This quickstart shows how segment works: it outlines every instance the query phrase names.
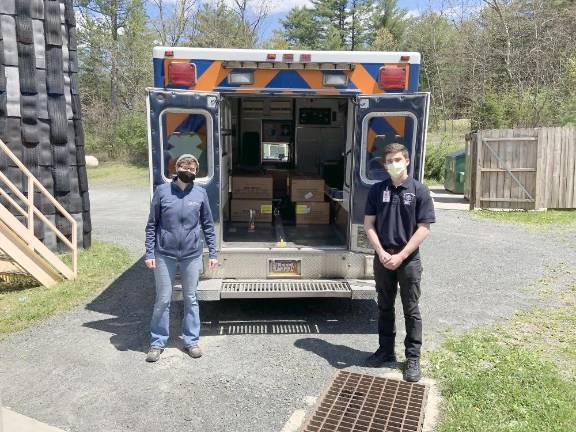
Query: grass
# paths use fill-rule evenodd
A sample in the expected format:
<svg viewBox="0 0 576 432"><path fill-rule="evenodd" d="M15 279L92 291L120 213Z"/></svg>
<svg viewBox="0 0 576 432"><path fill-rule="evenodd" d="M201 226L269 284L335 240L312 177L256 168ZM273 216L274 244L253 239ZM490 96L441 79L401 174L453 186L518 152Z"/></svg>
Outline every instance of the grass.
<svg viewBox="0 0 576 432"><path fill-rule="evenodd" d="M508 432L574 432L576 428L576 277L571 278L559 299L561 303L556 307L522 312L500 325L473 331L463 336L449 338L440 349L430 355L431 374L439 380L444 402L442 419L437 432L475 431Z"/></svg>
<svg viewBox="0 0 576 432"><path fill-rule="evenodd" d="M521 210L515 211L500 211L480 210L475 212L476 215L487 218L513 223L519 223L529 225L541 226L550 225L568 225L576 223L576 211L572 210L558 210L536 211L525 211Z"/></svg>
<svg viewBox="0 0 576 432"><path fill-rule="evenodd" d="M72 308L84 302L100 292L120 273L129 266L132 260L125 249L105 243L95 242L90 249L79 251L78 264L79 274L77 279L72 281L64 281L50 288L46 288L42 286L26 286L0 285L0 338L10 333L24 329L55 314Z"/></svg>
<svg viewBox="0 0 576 432"><path fill-rule="evenodd" d="M455 151L465 148L465 136L470 130L470 120L466 119L459 119L457 120L449 120L440 122L429 130L427 138L425 168L425 183L429 185L437 185L444 183L444 173L445 159L446 155Z"/></svg>
<svg viewBox="0 0 576 432"><path fill-rule="evenodd" d="M88 169L88 175L90 184L101 184L105 183L112 184L121 184L144 186L149 186L149 173L147 167L140 166L115 162L103 162L105 163L100 163L98 167Z"/></svg>

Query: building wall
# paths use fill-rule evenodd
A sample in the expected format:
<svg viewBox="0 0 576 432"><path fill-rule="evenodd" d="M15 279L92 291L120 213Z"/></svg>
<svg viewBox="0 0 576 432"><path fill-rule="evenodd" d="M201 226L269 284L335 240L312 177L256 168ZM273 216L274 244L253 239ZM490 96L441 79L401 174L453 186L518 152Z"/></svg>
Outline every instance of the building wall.
<svg viewBox="0 0 576 432"><path fill-rule="evenodd" d="M78 222L79 246L89 247L91 243L90 203L85 162L84 139L78 90L78 68L75 14L73 8L73 0L0 0L0 137L17 156ZM35 203L67 237L72 233L69 222L56 212L55 208L36 191ZM1 155L0 168L23 192L27 192L27 185L19 169ZM36 233L49 247L56 248L56 237L36 220Z"/></svg>

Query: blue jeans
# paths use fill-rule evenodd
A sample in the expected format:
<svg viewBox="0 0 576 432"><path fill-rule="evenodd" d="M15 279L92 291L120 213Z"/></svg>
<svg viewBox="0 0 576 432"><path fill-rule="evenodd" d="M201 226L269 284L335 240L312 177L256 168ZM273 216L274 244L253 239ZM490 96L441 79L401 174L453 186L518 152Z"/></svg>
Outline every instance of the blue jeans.
<svg viewBox="0 0 576 432"><path fill-rule="evenodd" d="M165 348L169 337L169 320L172 291L175 282L177 267L180 266L184 304L184 314L182 324L182 335L185 347L198 345L200 326L199 308L196 293L200 274L203 268L203 261L202 256L181 260L156 254L155 260L156 264L154 271L156 291L156 298L151 323L151 347Z"/></svg>

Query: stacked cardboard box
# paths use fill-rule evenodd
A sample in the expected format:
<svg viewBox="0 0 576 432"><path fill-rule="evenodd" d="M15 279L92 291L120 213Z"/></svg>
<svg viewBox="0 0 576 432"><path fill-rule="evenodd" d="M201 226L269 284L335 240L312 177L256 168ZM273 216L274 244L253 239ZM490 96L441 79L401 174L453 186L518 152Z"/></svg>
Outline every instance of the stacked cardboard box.
<svg viewBox="0 0 576 432"><path fill-rule="evenodd" d="M291 179L290 192L291 199L295 204L296 224L329 224L330 220L330 206L328 202L324 202L325 184L324 179L300 177L294 177Z"/></svg>
<svg viewBox="0 0 576 432"><path fill-rule="evenodd" d="M250 210L254 210L254 222L272 222L273 177L255 176L232 176L232 198L230 208L231 222L250 222Z"/></svg>

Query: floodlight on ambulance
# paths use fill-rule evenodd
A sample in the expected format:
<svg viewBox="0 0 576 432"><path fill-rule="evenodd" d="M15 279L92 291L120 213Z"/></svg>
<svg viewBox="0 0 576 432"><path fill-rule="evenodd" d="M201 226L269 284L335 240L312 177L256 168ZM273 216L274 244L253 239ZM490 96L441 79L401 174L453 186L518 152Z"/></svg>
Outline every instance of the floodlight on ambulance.
<svg viewBox="0 0 576 432"><path fill-rule="evenodd" d="M405 90L407 82L406 73L406 69L402 67L385 67L380 68L378 77L378 83L381 89L386 90Z"/></svg>
<svg viewBox="0 0 576 432"><path fill-rule="evenodd" d="M252 84L254 81L254 72L251 70L239 70L237 71L233 71L229 73L228 80L229 84L234 85L241 85Z"/></svg>
<svg viewBox="0 0 576 432"><path fill-rule="evenodd" d="M323 85L328 86L343 86L347 85L348 79L347 74L340 72L323 72Z"/></svg>
<svg viewBox="0 0 576 432"><path fill-rule="evenodd" d="M194 63L186 62L170 62L168 66L168 80L170 84L174 85L191 87L196 85L196 66Z"/></svg>

